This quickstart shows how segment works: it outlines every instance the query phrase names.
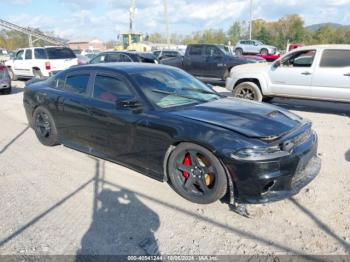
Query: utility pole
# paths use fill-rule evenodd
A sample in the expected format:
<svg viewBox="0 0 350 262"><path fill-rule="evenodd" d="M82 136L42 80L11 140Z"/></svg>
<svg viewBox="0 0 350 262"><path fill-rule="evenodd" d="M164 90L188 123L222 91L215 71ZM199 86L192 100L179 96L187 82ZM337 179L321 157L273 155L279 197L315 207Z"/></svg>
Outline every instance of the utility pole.
<svg viewBox="0 0 350 262"><path fill-rule="evenodd" d="M168 9L168 5L167 0L163 0L164 4L164 12L165 16L166 28L166 34L167 48L171 47L170 46L169 24Z"/></svg>
<svg viewBox="0 0 350 262"><path fill-rule="evenodd" d="M253 21L252 23L253 17L253 0L250 0L250 19L249 34L249 38L251 41L252 37L252 25Z"/></svg>

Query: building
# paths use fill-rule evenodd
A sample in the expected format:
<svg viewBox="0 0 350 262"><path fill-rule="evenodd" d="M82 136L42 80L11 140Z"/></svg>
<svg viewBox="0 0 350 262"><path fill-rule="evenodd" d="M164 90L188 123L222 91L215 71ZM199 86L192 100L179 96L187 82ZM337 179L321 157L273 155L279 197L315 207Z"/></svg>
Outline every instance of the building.
<svg viewBox="0 0 350 262"><path fill-rule="evenodd" d="M101 41L97 39L90 41L72 41L68 43L68 46L72 49L78 49L83 50L87 49L96 50L102 50L100 51L106 50L106 45Z"/></svg>

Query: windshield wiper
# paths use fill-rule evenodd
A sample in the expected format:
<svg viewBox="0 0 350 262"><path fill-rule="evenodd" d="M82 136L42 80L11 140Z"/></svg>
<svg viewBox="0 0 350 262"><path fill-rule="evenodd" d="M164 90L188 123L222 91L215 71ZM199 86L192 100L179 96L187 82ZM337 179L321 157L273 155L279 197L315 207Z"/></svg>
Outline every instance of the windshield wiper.
<svg viewBox="0 0 350 262"><path fill-rule="evenodd" d="M181 90L188 91L192 91L204 94L207 94L218 95L218 94L214 92L208 91L202 89L192 88L181 88Z"/></svg>
<svg viewBox="0 0 350 262"><path fill-rule="evenodd" d="M153 89L152 92L164 94L171 95L184 98L194 100L200 102L208 102L208 101L204 99L196 98L188 96L177 94L179 93L165 91L157 89Z"/></svg>

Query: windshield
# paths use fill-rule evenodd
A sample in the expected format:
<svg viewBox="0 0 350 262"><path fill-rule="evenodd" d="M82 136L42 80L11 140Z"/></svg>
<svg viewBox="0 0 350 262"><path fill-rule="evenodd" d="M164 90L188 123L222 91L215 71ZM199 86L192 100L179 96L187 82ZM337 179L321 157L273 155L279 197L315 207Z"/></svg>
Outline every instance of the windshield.
<svg viewBox="0 0 350 262"><path fill-rule="evenodd" d="M190 75L182 71L171 69L164 69L160 70L152 69L131 74L149 101L158 108L169 108L200 103L208 102L214 100L219 99L221 96L206 85Z"/></svg>
<svg viewBox="0 0 350 262"><path fill-rule="evenodd" d="M55 48L46 48L47 54L49 59L69 59L76 58L76 56L71 49L67 48L53 47Z"/></svg>

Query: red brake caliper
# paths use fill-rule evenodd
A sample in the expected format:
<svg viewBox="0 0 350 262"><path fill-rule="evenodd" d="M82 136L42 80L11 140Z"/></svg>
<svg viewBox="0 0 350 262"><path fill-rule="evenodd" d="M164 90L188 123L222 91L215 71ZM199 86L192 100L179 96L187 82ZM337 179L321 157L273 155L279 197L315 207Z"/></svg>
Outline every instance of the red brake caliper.
<svg viewBox="0 0 350 262"><path fill-rule="evenodd" d="M191 166L191 159L190 154L186 154L184 159L183 161L183 165L187 166ZM189 177L189 173L184 171L182 171L182 175L187 179Z"/></svg>

